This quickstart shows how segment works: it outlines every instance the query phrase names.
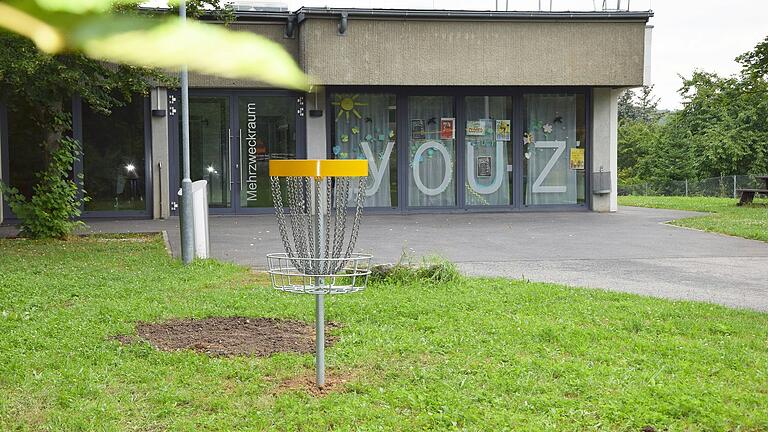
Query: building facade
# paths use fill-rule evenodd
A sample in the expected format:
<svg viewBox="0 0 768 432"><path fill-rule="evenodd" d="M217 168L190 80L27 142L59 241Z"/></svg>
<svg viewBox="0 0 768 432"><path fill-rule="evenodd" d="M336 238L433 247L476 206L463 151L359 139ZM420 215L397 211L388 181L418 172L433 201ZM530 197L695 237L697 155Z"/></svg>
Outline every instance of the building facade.
<svg viewBox="0 0 768 432"><path fill-rule="evenodd" d="M210 213L243 214L270 211L272 205L267 166L270 159L297 158L367 158L370 168L364 203L369 211L406 212L588 210L616 211L617 101L622 90L649 83L651 12L496 12L303 8L296 11L239 11L231 29L257 33L281 44L309 75L313 88L307 93L268 88L261 83L195 74L190 75L190 128L192 178L208 180ZM147 98L138 98L106 118L73 99L74 136L83 143L84 153L74 171L84 174L84 186L92 200L84 208L85 216L165 218L177 213L180 178L180 97L177 91L156 87ZM34 130L14 107L0 108L0 173L5 182L30 192L41 158L33 152ZM6 218L13 216L3 204Z"/></svg>

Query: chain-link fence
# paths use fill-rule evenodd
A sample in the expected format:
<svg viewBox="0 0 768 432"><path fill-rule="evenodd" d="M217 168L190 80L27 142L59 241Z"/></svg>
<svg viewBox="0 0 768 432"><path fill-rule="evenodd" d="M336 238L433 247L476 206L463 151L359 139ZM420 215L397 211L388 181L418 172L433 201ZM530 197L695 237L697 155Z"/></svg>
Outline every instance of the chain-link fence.
<svg viewBox="0 0 768 432"><path fill-rule="evenodd" d="M743 188L765 188L765 183L751 175L732 175L696 180L668 181L649 182L632 184L618 184L618 195L653 196L701 196L737 198L736 190Z"/></svg>

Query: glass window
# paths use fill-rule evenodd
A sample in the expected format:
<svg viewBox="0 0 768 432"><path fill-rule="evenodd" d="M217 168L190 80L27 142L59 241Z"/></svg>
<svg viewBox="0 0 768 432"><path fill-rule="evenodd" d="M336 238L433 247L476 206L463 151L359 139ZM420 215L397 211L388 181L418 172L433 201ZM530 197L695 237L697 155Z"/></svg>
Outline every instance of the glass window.
<svg viewBox="0 0 768 432"><path fill-rule="evenodd" d="M449 96L414 96L409 98L408 135L408 152L409 156L407 173L408 183L408 205L414 207L443 207L456 205L456 174L455 165L456 121L454 111L454 98Z"/></svg>
<svg viewBox="0 0 768 432"><path fill-rule="evenodd" d="M218 96L191 96L189 102L190 177L194 181L203 179L207 181L208 195L208 203L210 208L228 208L231 204L231 169L230 165L231 151L229 139L229 98ZM179 119L179 181L183 177L182 163L182 123Z"/></svg>
<svg viewBox="0 0 768 432"><path fill-rule="evenodd" d="M396 108L396 96L389 94L344 94L338 93L329 95L333 109L332 136L332 157L338 159L367 159L369 163L369 173L365 193L365 207L397 207L397 191Z"/></svg>
<svg viewBox="0 0 768 432"><path fill-rule="evenodd" d="M29 112L31 108L27 107L15 106L17 107L9 107L7 114L8 128L8 148L9 170L7 174L8 184L16 188L27 197L31 197L34 187L37 182L36 174L40 172L46 167L49 153L44 147L46 132L36 124Z"/></svg>
<svg viewBox="0 0 768 432"><path fill-rule="evenodd" d="M470 206L487 206L510 205L512 201L512 157L511 136L512 98L505 96L471 96L465 98L466 123L465 128L466 173L466 204Z"/></svg>
<svg viewBox="0 0 768 432"><path fill-rule="evenodd" d="M122 107L115 107L109 116L98 113L83 104L82 115L83 141L83 158L84 188L91 200L85 204L85 209L90 211L119 210L146 210L145 190L146 178L145 167L144 98L135 96L131 102Z"/></svg>
<svg viewBox="0 0 768 432"><path fill-rule="evenodd" d="M585 115L585 97L580 94L530 94L524 96L525 113L523 145L524 149L524 184L526 205L577 204L585 203L585 150L586 138Z"/></svg>
<svg viewBox="0 0 768 432"><path fill-rule="evenodd" d="M296 105L295 98L290 96L244 96L238 98L240 162L239 178L240 208L273 207L268 164L270 159L295 159L297 151L296 138Z"/></svg>

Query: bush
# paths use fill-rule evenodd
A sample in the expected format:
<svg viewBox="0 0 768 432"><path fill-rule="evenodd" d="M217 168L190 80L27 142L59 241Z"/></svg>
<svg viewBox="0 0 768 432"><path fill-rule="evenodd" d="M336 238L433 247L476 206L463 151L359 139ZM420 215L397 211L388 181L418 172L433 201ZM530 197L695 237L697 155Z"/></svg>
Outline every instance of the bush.
<svg viewBox="0 0 768 432"><path fill-rule="evenodd" d="M449 261L439 257L427 257L422 260L421 264L416 265L410 262L403 262L402 258L397 264L387 264L374 266L371 270L370 280L373 282L386 283L408 283L419 282L431 284L438 284L450 282L459 279L461 276L456 266Z"/></svg>
<svg viewBox="0 0 768 432"><path fill-rule="evenodd" d="M2 191L5 196L12 211L20 220L21 236L33 238L66 238L79 226L84 226L83 222L75 220L81 215L82 204L87 201L87 197L78 195L78 186L69 176L73 169L74 162L81 153L81 147L79 142L70 138L63 138L58 141L59 147L51 153L51 160L47 167L41 172L36 174L37 182L33 189L32 197L28 199L15 188L2 184Z"/></svg>

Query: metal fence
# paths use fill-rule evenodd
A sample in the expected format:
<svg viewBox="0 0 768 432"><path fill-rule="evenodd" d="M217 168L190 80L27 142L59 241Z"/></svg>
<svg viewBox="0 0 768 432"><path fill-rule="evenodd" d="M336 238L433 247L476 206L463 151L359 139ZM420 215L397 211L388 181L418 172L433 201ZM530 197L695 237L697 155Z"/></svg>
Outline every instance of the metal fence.
<svg viewBox="0 0 768 432"><path fill-rule="evenodd" d="M742 188L762 188L764 184L751 175L732 175L696 180L668 181L637 183L633 184L618 184L618 195L653 196L697 196L737 198L736 190Z"/></svg>

